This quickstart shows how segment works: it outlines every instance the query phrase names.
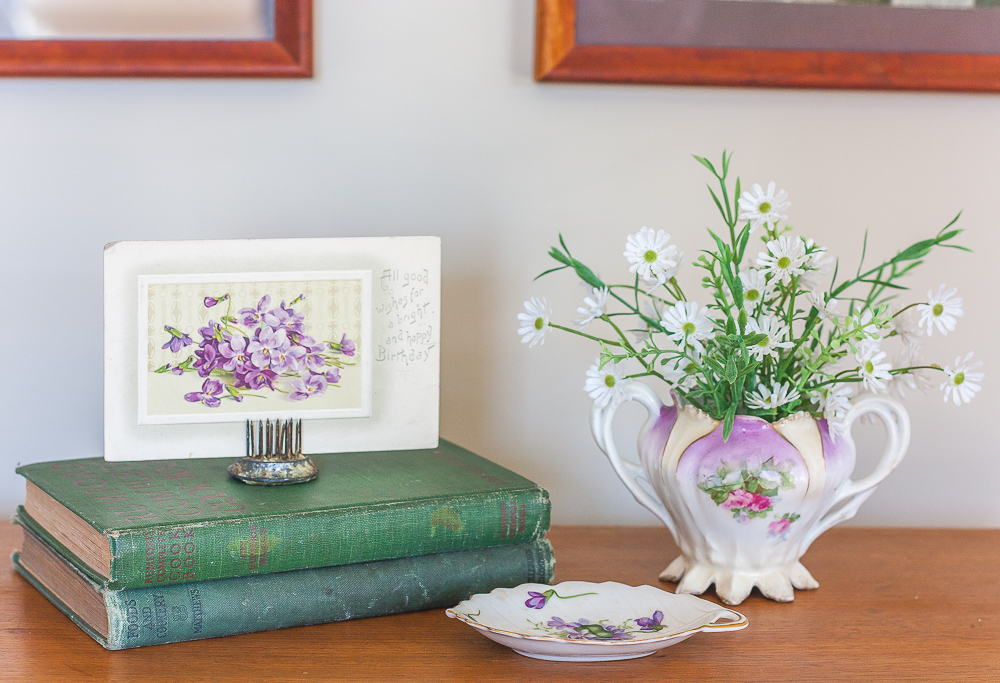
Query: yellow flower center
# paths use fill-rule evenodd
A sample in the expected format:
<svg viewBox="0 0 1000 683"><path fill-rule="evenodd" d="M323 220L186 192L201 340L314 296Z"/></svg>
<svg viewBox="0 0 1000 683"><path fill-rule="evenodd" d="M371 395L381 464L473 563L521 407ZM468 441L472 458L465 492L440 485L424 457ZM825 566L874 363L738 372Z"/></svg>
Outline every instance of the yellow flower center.
<svg viewBox="0 0 1000 683"><path fill-rule="evenodd" d="M759 213L768 213L772 209L772 205L768 202L764 201L759 206Z"/></svg>
<svg viewBox="0 0 1000 683"><path fill-rule="evenodd" d="M765 347L765 348L769 346L769 337L765 336L764 339L759 342L758 341L758 346L761 347Z"/></svg>
<svg viewBox="0 0 1000 683"><path fill-rule="evenodd" d="M944 310L943 304L938 303L933 306L932 312L935 317L941 316Z"/></svg>
<svg viewBox="0 0 1000 683"><path fill-rule="evenodd" d="M953 381L954 385L959 385L963 383L965 379L965 373L959 372L954 376Z"/></svg>
<svg viewBox="0 0 1000 683"><path fill-rule="evenodd" d="M874 370L874 366L872 362L869 360L870 361L866 361L864 366L866 374L872 374Z"/></svg>
<svg viewBox="0 0 1000 683"><path fill-rule="evenodd" d="M683 323L682 329L685 335L689 335L695 332L696 328L694 324L690 322Z"/></svg>
<svg viewBox="0 0 1000 683"><path fill-rule="evenodd" d="M755 289L752 289L745 292L744 298L750 301L755 301L759 299L760 295L759 291Z"/></svg>
<svg viewBox="0 0 1000 683"><path fill-rule="evenodd" d="M613 375L609 374L605 376L604 382L607 387L611 388L615 386L616 381Z"/></svg>
<svg viewBox="0 0 1000 683"><path fill-rule="evenodd" d="M537 317L534 323L534 326L536 330L541 330L544 326L544 319L541 317Z"/></svg>
<svg viewBox="0 0 1000 683"><path fill-rule="evenodd" d="M783 256L778 259L777 264L780 269L787 269L791 262L790 258L786 256Z"/></svg>
<svg viewBox="0 0 1000 683"><path fill-rule="evenodd" d="M656 251L652 250L647 250L643 256L644 260L649 263L653 263L657 261L658 255Z"/></svg>

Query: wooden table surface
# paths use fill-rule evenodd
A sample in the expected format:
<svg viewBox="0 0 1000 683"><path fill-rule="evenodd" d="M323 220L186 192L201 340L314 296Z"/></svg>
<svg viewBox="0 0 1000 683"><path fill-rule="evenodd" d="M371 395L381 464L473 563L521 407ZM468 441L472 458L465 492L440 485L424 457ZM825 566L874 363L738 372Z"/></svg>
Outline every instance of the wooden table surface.
<svg viewBox="0 0 1000 683"><path fill-rule="evenodd" d="M749 617L750 627L736 633L700 634L646 658L622 662L556 663L527 659L489 640L439 610L114 652L104 651L7 566L0 571L0 680L23 681L316 681L334 680L497 681L705 681L764 683L830 681L979 681L1000 682L1000 530L842 529L827 531L808 552L803 561L822 586L815 592L797 592L793 604L776 604L755 593L737 609ZM618 581L630 584L650 583L672 591L673 585L658 582L657 575L677 553L666 529L641 527L556 527L549 535L556 552L556 580ZM19 529L0 523L0 548L6 557L21 542Z"/></svg>

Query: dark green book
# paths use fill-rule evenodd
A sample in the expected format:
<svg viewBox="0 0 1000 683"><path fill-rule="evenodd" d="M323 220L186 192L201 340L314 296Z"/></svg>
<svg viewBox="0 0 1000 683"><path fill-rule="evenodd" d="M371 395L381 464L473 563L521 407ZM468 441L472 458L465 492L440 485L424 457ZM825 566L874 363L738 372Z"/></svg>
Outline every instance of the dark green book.
<svg viewBox="0 0 1000 683"><path fill-rule="evenodd" d="M132 589L108 590L85 575L41 539L25 529L22 551L12 556L13 567L75 623L106 648L115 650L452 606L474 594L528 582L550 583L554 562L551 546L545 539L509 545L340 566Z"/></svg>
<svg viewBox="0 0 1000 683"><path fill-rule="evenodd" d="M525 542L542 537L549 526L550 505L547 492L535 483L443 439L436 450L312 455L321 471L318 480L287 487L247 486L227 475L228 462L216 459L109 463L99 458L30 464L16 469L28 482L22 521L51 544L77 559L83 572L107 589L137 588L365 562Z"/></svg>

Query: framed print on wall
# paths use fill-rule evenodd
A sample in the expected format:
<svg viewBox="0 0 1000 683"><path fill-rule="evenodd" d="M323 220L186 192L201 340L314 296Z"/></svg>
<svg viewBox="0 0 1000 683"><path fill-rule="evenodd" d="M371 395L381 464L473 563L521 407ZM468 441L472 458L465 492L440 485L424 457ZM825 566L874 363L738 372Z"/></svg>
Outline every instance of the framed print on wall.
<svg viewBox="0 0 1000 683"><path fill-rule="evenodd" d="M200 457L235 457L243 454L246 419L302 418L305 450L309 453L432 448L438 443L440 280L440 240L434 237L357 238L133 242L115 242L105 248L105 459L136 460Z"/></svg>
<svg viewBox="0 0 1000 683"><path fill-rule="evenodd" d="M972 91L1000 91L1000 3L995 0L833 0L776 2L768 0L537 0L535 78L540 81L643 83L743 86Z"/></svg>
<svg viewBox="0 0 1000 683"><path fill-rule="evenodd" d="M310 78L313 71L313 0L0 0L0 77L173 77Z"/></svg>

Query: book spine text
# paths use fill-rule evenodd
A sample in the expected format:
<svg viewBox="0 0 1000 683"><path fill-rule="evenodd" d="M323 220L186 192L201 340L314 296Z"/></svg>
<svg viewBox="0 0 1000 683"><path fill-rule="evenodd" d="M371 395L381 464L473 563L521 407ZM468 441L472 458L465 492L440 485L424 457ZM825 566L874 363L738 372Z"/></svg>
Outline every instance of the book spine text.
<svg viewBox="0 0 1000 683"><path fill-rule="evenodd" d="M543 539L526 543L350 565L147 588L104 591L109 617L108 649L120 649L246 633L451 606L476 593L486 593L498 587L511 587L527 582L550 583L554 562L550 544Z"/></svg>
<svg viewBox="0 0 1000 683"><path fill-rule="evenodd" d="M382 560L524 542L540 538L548 528L550 506L547 493L538 487L528 489L311 513L296 513L140 529L112 535L112 569L108 584L110 589L160 587L174 584ZM209 505L214 492L206 492Z"/></svg>

